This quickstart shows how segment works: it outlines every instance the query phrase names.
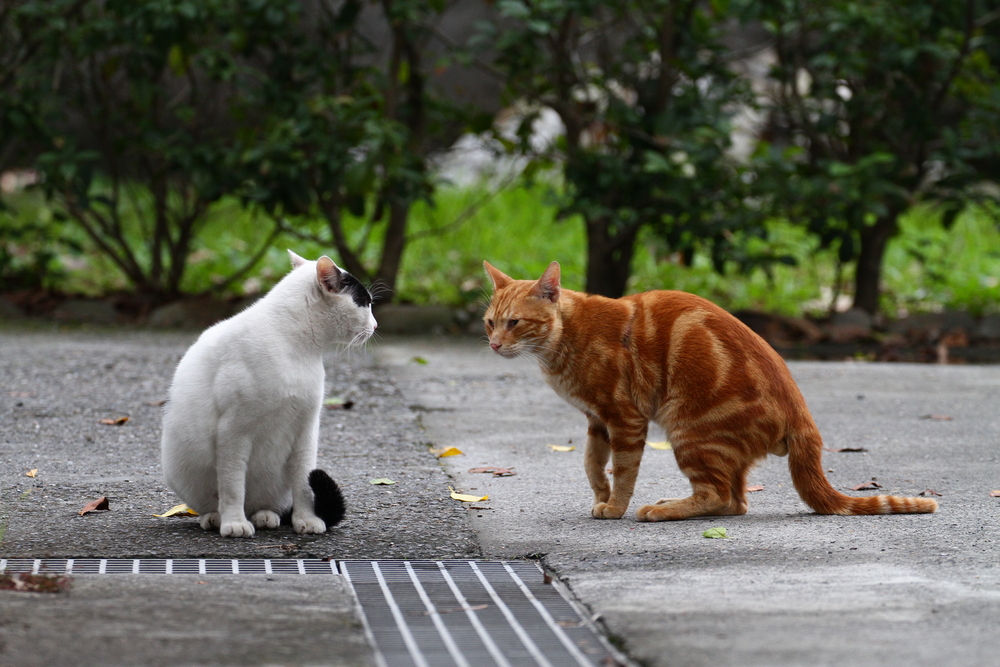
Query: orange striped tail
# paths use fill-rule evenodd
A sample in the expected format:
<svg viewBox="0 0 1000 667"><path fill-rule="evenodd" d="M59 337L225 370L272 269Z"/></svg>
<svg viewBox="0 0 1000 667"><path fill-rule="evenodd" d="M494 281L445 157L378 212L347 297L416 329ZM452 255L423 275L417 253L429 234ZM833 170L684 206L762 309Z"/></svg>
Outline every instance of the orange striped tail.
<svg viewBox="0 0 1000 667"><path fill-rule="evenodd" d="M839 492L831 486L822 470L822 441L817 430L789 437L789 467L793 483L801 498L819 514L854 515L933 513L939 508L937 502L930 498L889 496L883 495L868 497L851 497Z"/></svg>

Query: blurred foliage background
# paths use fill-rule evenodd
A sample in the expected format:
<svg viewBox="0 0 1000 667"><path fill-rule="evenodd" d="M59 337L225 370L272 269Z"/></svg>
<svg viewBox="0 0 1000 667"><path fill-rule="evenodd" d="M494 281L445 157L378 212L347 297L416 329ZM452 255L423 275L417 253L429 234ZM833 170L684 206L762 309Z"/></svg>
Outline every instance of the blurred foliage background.
<svg viewBox="0 0 1000 667"><path fill-rule="evenodd" d="M701 294L728 308L815 315L852 305L874 315L954 308L981 314L1000 310L1000 0L615 0L380 0L0 0L0 292L125 293L148 309L188 295L240 296L264 291L287 271L284 247L310 257L325 253L366 282L382 285L382 300L460 305L483 300L483 258L517 277L534 277L554 258L563 263L566 286L612 296L649 289L681 289Z"/></svg>

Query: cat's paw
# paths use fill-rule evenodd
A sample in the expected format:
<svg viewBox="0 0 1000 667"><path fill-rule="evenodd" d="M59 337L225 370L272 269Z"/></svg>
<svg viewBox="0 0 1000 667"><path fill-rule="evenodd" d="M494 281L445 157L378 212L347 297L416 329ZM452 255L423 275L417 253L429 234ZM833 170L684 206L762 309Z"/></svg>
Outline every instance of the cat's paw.
<svg viewBox="0 0 1000 667"><path fill-rule="evenodd" d="M677 498L663 498L656 501L654 505L661 505L676 502L683 499Z"/></svg>
<svg viewBox="0 0 1000 667"><path fill-rule="evenodd" d="M280 516L276 513L270 510L260 510L251 517L251 521L256 529L276 529L280 524Z"/></svg>
<svg viewBox="0 0 1000 667"><path fill-rule="evenodd" d="M218 511L213 511L202 515L199 520L199 523L202 529L207 530L212 530L216 529L220 526L221 520L220 515Z"/></svg>
<svg viewBox="0 0 1000 667"><path fill-rule="evenodd" d="M297 518L293 517L293 527L298 534L321 534L326 532L327 527L324 521L317 517Z"/></svg>
<svg viewBox="0 0 1000 667"><path fill-rule="evenodd" d="M618 509L607 503L600 502L594 504L592 510L592 517L599 519L619 519L625 514L625 509Z"/></svg>
<svg viewBox="0 0 1000 667"><path fill-rule="evenodd" d="M253 524L245 519L222 523L220 527L220 535L224 537L251 537L255 534L255 530Z"/></svg>

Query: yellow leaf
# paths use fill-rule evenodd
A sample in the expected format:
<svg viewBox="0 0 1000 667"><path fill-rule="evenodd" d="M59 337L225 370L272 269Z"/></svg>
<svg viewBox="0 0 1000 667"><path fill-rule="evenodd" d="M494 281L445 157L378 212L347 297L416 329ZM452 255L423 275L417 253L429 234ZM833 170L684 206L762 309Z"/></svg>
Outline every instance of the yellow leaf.
<svg viewBox="0 0 1000 667"><path fill-rule="evenodd" d="M654 449L661 450L668 450L672 449L671 443L668 441L664 441L656 442L646 441L647 445Z"/></svg>
<svg viewBox="0 0 1000 667"><path fill-rule="evenodd" d="M488 500L489 496L488 495L478 496L466 494L462 494L455 492L453 488L449 486L451 498L464 502L478 502Z"/></svg>
<svg viewBox="0 0 1000 667"><path fill-rule="evenodd" d="M548 444L547 446L554 451L559 452L567 452L575 450L575 446L563 445Z"/></svg>
<svg viewBox="0 0 1000 667"><path fill-rule="evenodd" d="M38 469L33 469L25 473L26 476L33 478L35 478L37 474Z"/></svg>
<svg viewBox="0 0 1000 667"><path fill-rule="evenodd" d="M119 426L129 421L130 418L127 416L123 416L115 418L106 418L99 420L99 423L106 425L112 425Z"/></svg>
<svg viewBox="0 0 1000 667"><path fill-rule="evenodd" d="M153 516L162 518L174 516L192 516L190 517L198 516L198 513L183 503L173 507L163 514L154 514Z"/></svg>
<svg viewBox="0 0 1000 667"><path fill-rule="evenodd" d="M455 447L450 447L442 449L430 449L430 452L436 455L440 458L445 457L459 455L464 455L464 452Z"/></svg>

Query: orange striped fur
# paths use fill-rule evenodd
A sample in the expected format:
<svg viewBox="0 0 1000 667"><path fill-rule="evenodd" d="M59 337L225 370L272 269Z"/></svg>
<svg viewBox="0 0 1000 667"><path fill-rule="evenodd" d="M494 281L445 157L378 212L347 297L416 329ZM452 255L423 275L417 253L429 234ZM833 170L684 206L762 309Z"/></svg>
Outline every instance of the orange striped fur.
<svg viewBox="0 0 1000 667"><path fill-rule="evenodd" d="M739 515L747 512L746 479L749 469L769 454L788 456L792 480L801 498L819 514L851 515L935 512L937 504L933 499L890 496L851 497L836 491L822 473L822 440L804 400L784 361L767 343L730 314L703 298L677 291L654 291L613 299L561 289L559 265L554 261L538 281L514 280L487 263L483 263L494 285L494 295L484 317L491 348L505 358L527 355L537 359L547 383L563 398L586 414L589 423L584 465L595 496L592 516L617 520L625 514L631 499L650 421L660 425L668 434L680 470L689 478L694 492L684 499L666 499L638 508L637 519L647 521L675 520L708 515ZM613 486L604 470L611 459Z"/></svg>

